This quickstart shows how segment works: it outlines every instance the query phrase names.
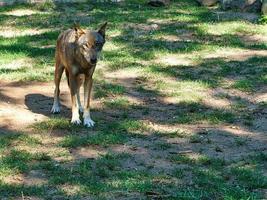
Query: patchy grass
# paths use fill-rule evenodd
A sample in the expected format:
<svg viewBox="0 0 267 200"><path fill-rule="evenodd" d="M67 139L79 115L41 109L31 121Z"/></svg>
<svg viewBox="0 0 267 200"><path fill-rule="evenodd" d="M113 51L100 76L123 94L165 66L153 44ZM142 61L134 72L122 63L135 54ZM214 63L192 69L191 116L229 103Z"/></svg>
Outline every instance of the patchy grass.
<svg viewBox="0 0 267 200"><path fill-rule="evenodd" d="M99 132L101 133L96 133L96 134L83 137L72 135L68 136L65 137L60 144L63 147L71 147L73 148L81 146L93 145L97 145L106 146L112 144L120 144L124 142L125 140L125 136L122 134L116 133L118 134L111 133L107 133Z"/></svg>
<svg viewBox="0 0 267 200"><path fill-rule="evenodd" d="M251 81L247 80L239 80L235 82L232 87L236 89L238 89L242 91L251 91L253 87L253 83Z"/></svg>
<svg viewBox="0 0 267 200"><path fill-rule="evenodd" d="M267 162L264 141L266 110L266 100L264 93L267 81L266 58L266 26L262 17L260 25L238 16L218 17L217 10L201 7L193 0L173 0L168 7L153 8L147 5L145 0L126 0L118 3L110 2L92 1L85 3L69 3L59 4L48 2L44 4L7 6L0 8L0 20L2 27L0 35L0 79L18 88L34 84L38 81L48 82L53 80L55 44L60 32L71 27L74 21L79 21L83 28L97 29L103 21L108 21L107 40L101 58L94 75L94 85L92 115L97 125L91 129L71 125L69 118L70 112L63 105L60 117L51 116L45 110L51 100L36 101L37 108L31 109L24 94L19 99L19 94L13 99L9 97L4 87L0 89L0 97L6 104L0 103L0 112L9 106L24 108L23 101L34 114L48 115L48 119L39 121L20 131L14 130L21 127L0 126L0 199L36 198L45 199L224 199L232 200L246 199L265 199L267 186L266 177ZM48 92L52 89L45 86L39 91Z"/></svg>
<svg viewBox="0 0 267 200"><path fill-rule="evenodd" d="M120 95L125 93L125 87L121 85L108 83L103 82L105 83L100 82L102 83L96 83L95 91L94 96L95 98L99 98L106 97L110 95L114 96L115 95Z"/></svg>
<svg viewBox="0 0 267 200"><path fill-rule="evenodd" d="M120 97L115 99L104 101L104 105L110 108L120 108L120 109L122 108L127 109L130 105L130 103L127 98Z"/></svg>
<svg viewBox="0 0 267 200"><path fill-rule="evenodd" d="M59 118L55 117L53 118L48 119L50 120L39 122L41 123L36 123L32 126L37 130L41 130L40 131L42 130L47 131L55 129L70 129L72 126L74 129L77 128L77 127L71 125L67 119L65 118Z"/></svg>

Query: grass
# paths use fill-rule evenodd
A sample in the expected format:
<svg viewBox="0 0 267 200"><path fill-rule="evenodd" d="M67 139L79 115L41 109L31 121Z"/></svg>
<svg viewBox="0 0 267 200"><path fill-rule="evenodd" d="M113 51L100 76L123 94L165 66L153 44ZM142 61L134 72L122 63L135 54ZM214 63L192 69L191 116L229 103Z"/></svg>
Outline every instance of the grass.
<svg viewBox="0 0 267 200"><path fill-rule="evenodd" d="M0 199L34 198L47 199L156 199L221 199L232 200L265 199L264 192L267 188L266 176L267 156L259 136L266 137L257 120L264 120L266 105L263 96L267 82L266 57L266 27L263 16L258 24L234 15L226 19L217 16L215 10L201 7L193 0L173 0L169 7L153 8L147 5L145 0L126 0L119 3L92 1L84 3L68 3L58 4L50 2L43 4L30 5L26 4L0 7L0 20L2 27L0 35L0 78L2 82L34 85L37 82L48 82L53 81L55 44L60 32L71 27L74 21L80 21L82 28L97 29L103 21L108 21L107 40L94 76L92 116L97 125L92 129L71 125L68 110L59 117L40 112L49 118L35 123L19 131L6 127L0 127ZM5 87L0 89L0 98L5 96ZM15 13L26 13L30 11L29 15L16 16Z"/></svg>
<svg viewBox="0 0 267 200"><path fill-rule="evenodd" d="M63 147L69 147L73 148L81 146L96 145L105 146L113 144L120 144L124 142L125 140L125 136L121 134L108 133L104 133L102 132L94 135L86 136L87 137L73 136L65 137L61 143L60 145Z"/></svg>
<svg viewBox="0 0 267 200"><path fill-rule="evenodd" d="M106 97L110 95L117 95L124 94L125 92L125 88L123 86L116 84L105 83L101 82L102 83L96 83L95 91L94 96L95 98L99 98Z"/></svg>
<svg viewBox="0 0 267 200"><path fill-rule="evenodd" d="M122 108L127 109L128 106L129 108L129 102L127 98L120 97L122 98L116 98L118 99L104 101L104 105L108 106L106 107L115 108Z"/></svg>

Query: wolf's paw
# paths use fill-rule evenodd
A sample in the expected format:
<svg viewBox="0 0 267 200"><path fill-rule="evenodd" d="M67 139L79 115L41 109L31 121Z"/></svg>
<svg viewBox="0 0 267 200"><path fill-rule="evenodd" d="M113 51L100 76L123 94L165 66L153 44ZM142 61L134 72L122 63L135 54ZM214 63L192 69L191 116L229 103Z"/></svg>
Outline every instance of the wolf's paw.
<svg viewBox="0 0 267 200"><path fill-rule="evenodd" d="M84 121L84 126L88 127L89 128L94 126L95 122L90 118L85 118Z"/></svg>
<svg viewBox="0 0 267 200"><path fill-rule="evenodd" d="M60 113L60 109L59 105L53 105L52 110L51 108L51 113L56 114L56 113Z"/></svg>
<svg viewBox="0 0 267 200"><path fill-rule="evenodd" d="M76 117L72 117L71 122L72 124L76 125L80 125L81 124L81 120L80 119Z"/></svg>

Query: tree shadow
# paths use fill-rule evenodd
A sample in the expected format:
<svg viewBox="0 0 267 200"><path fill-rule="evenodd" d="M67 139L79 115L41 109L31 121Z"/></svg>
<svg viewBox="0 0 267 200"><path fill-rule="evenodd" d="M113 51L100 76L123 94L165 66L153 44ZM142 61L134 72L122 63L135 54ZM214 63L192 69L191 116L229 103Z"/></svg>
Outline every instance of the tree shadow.
<svg viewBox="0 0 267 200"><path fill-rule="evenodd" d="M253 91L259 86L264 86L264 80L258 78L266 76L266 70L265 63L267 59L266 56L252 56L246 60L246 56L242 61L228 59L227 61L223 58L211 58L205 59L198 64L193 66L173 65L168 67L162 67L162 65L152 65L149 67L152 72L163 74L161 75L175 78L177 81L182 80L197 81L201 81L208 84L211 88L220 87L222 80L227 78L234 79L239 79L243 77L248 81L253 82Z"/></svg>
<svg viewBox="0 0 267 200"><path fill-rule="evenodd" d="M1 197L19 197L23 195L60 199L99 198L139 198L202 199L214 199L221 198L238 199L259 198L258 191L266 187L266 183L259 178L262 174L257 174L253 167L249 174L244 173L244 167L249 164L258 166L266 163L266 156L255 160L254 153L266 152L266 142L258 135L264 135L265 133L252 127L248 127L240 123L242 113L233 112L229 114L222 108L216 109L201 102L192 102L168 103L164 101L164 94L155 89L145 88L119 88L108 81L106 83L98 82L99 97L105 92L111 93L119 90L112 98L124 94L139 100L141 104L130 104L127 108L113 107L94 108L91 114L96 117L97 126L92 130L81 127L76 128L68 125L54 124L44 126L42 134L52 130L50 137L54 137L53 131L64 130L63 141L51 144L57 147L61 147L74 157L74 162L60 162L55 158L45 154L44 156L30 155L24 152L13 151L0 158L0 163L5 163L8 169L27 174L31 170L43 170L48 180L47 184L30 186L19 184L0 182L0 189ZM179 80L201 81L209 83L211 89L221 87L220 79L242 75L254 82L261 75L266 75L266 70L259 70L258 66L265 62L266 58L262 57L244 61L226 61L222 59L208 59L196 66L173 66L162 69L160 65L150 66L152 70L163 75ZM46 95L38 93L26 94L24 103L32 112L50 116L49 110L52 105L52 98ZM44 50L37 48L32 49L29 45L23 46L23 42L31 42L48 36L44 34L43 36L25 37L16 45L2 46L2 51L6 50L12 53L24 52L29 53L32 57L45 55L51 57L52 49ZM105 4L95 3L96 8L100 10L95 16L100 20L125 8L130 12L132 8L128 8L122 4L111 4L112 9ZM186 138L177 130L177 126L202 125L203 120L213 123L214 118L216 123L223 125L218 127L208 124L203 126L213 126L206 131L198 127L191 133L194 137ZM85 156L81 158L76 154L72 154L73 150L78 150L82 148L102 148L110 154L91 158ZM170 52L186 52L186 48L176 49L172 45L180 45L180 42L165 42L161 40L148 39L148 43L155 43L148 47L148 52L154 48L163 49L170 45ZM142 126L141 121L147 121L158 125L175 126L170 132L158 131ZM134 9L136 14L127 19L133 23L146 22L149 16L140 16L140 9L137 4ZM0 148L11 149L12 145L20 136L9 137L0 139ZM138 53L132 52L131 55L136 58L145 51L145 40L141 40L139 44L126 43L135 47ZM235 132L234 129L223 129L223 126L236 126L251 133L249 137ZM207 42L213 46L218 39L220 45L232 36L226 35ZM64 186L79 186L81 190L70 194L64 190ZM6 135L17 134L4 126L0 131ZM70 110L63 105L63 116L69 118ZM264 84L256 82L254 89L263 88ZM127 18L126 14L114 21L118 23ZM124 44L123 35L114 39ZM118 81L126 83L134 81L126 78ZM249 99L238 97L249 104L254 105ZM197 18L205 20L205 12L200 14ZM194 42L186 42L183 46L194 46ZM229 101L234 101L235 96L228 95ZM142 58L154 59L153 54ZM110 57L115 57L116 53L108 52ZM160 14L154 10L155 14L149 17L156 17ZM166 33L172 33L166 24ZM187 1L180 1L184 4L191 6ZM56 38L55 32L51 36L51 40ZM232 46L243 47L237 43ZM157 11L164 11L160 7ZM20 86L19 82L13 86ZM196 154L200 157L195 159ZM134 67L136 63L129 66Z"/></svg>
<svg viewBox="0 0 267 200"><path fill-rule="evenodd" d="M63 129L65 135L61 135L63 141L53 144L68 150L76 159L70 163L60 162L47 154L37 155L23 151L19 152L12 149L12 144L17 142L23 136L31 133L18 134L6 128L1 128L2 137L0 147L12 150L0 159L1 163L11 170L17 169L20 173L27 175L33 170L42 170L47 180L47 184L34 184L30 186L23 183L15 184L4 182L0 184L1 197L19 197L22 191L25 196L37 196L41 197L49 191L54 191L50 196L56 196L64 199L90 197L105 197L118 191L118 198L123 196L130 197L132 192L137 196L149 198L152 190L157 195L168 195L172 198L181 198L190 190L192 195L199 198L214 198L227 195L234 198L260 196L250 191L264 187L264 183L260 183L257 173L252 170L248 181L244 181L241 168L230 163L238 163L245 159L250 162L248 158L255 157L254 153L266 152L266 142L259 136L263 133L253 130L249 131L254 135L248 136L239 135L227 129L213 127L203 132L201 128L193 131L194 138L183 138L182 132L165 132L150 130L136 122L146 120L159 124L172 125L165 119L160 119L157 115L162 115L172 117L172 111L179 112L180 116L190 112L194 117L202 113L208 113L215 111L208 107L204 108L200 103L190 104L181 103L177 104L168 104L158 98L161 94L154 90L144 90L137 96L133 95L137 93L126 90L127 95L131 95L142 101L148 99L142 106L130 105L129 112L125 117L120 108L94 108L92 114L97 116L97 125L92 131L82 127L61 126L49 125L38 133L45 134L46 129L50 129L50 137L56 137L52 133ZM32 112L50 116L48 112L42 109L44 105L52 104L52 97L40 94L30 94L25 96L25 104ZM83 148L99 148L108 154L94 158L73 153ZM78 185L83 188L83 192L75 192L70 196L63 187ZM225 180L225 176L235 177L235 182ZM128 189L129 193L119 193L124 188ZM149 108L149 114L144 114L140 112ZM196 123L210 116L204 115ZM169 181L173 179L179 180L179 184ZM112 182L120 182L120 185L113 185ZM194 181L195 186L190 185L190 181ZM218 188L224 187L224 193ZM225 171L226 167L232 169ZM192 121L187 121L188 126ZM62 107L68 112L68 108ZM219 113L224 112L220 108ZM263 162L261 157L259 163ZM190 119L195 118L190 115ZM200 156L195 158L191 156ZM187 177L191 177L189 181Z"/></svg>
<svg viewBox="0 0 267 200"><path fill-rule="evenodd" d="M148 6L144 6L144 10L139 8L140 3L134 4L137 2L131 3L130 8L128 4L107 2L103 3L92 1L90 5L84 8L78 3L67 4L63 6L58 4L53 8L57 14L49 14L45 15L46 20L44 20L42 14L39 19L38 14L32 16L26 23L22 22L30 17L28 16L22 16L23 19L21 23L23 26L27 25L32 28L50 28L54 30L58 24L57 30L62 30L71 27L77 16L83 26L89 27L85 19L91 16L90 26L95 27L98 21L105 21L107 17L112 17L110 25L113 29L116 26L125 24L121 35L109 39L120 44L126 45L125 51L135 59L154 60L156 51L167 50L171 53L189 53L194 51L198 51L204 48L204 45L217 46L225 46L236 47L248 49L266 49L266 46L262 41L255 45L247 45L241 40L241 36L233 34L226 34L218 36L205 33L195 24L202 22L217 20L208 9L200 8L194 2L174 2L169 10L171 13L176 6L183 5L185 10L192 10L190 13L178 12L179 16L190 16L196 19L184 22L170 21L166 13L164 8L155 8L160 12L155 12ZM34 36L29 36L17 37L15 44L9 45L1 45L0 51L4 52L17 53L23 52L33 58L40 57L40 61L44 57L51 58L54 52L53 48L44 48L33 46L32 42L39 46L43 43L50 44L54 44L59 31L52 31L48 33L45 33ZM180 40L169 41L165 39L156 38L157 35L176 35ZM122 15L117 17L112 13L116 13L124 9L129 13L131 17ZM69 20L65 23L61 23L61 16L67 16ZM114 57L114 52L106 52L107 58ZM153 22L153 19L158 19L159 17L163 18L163 22ZM156 23L160 27L153 30L150 26ZM79 11L90 11L85 15L80 15ZM75 7L71 12L67 9L70 5ZM184 32L180 30L185 30L190 33L184 35ZM140 12L150 12L141 16ZM2 21L6 21L7 16L3 16ZM48 24L42 23L44 21L50 22ZM112 6L107 10L107 5ZM143 24L143 26L137 26Z"/></svg>
<svg viewBox="0 0 267 200"><path fill-rule="evenodd" d="M0 185L1 197L19 197L22 191L25 196L37 196L41 197L46 194L46 197L56 197L65 199L89 197L96 198L101 197L103 198L118 192L118 198L123 196L130 197L132 192L137 197L143 197L150 198L151 193L158 196L167 195L171 198L182 198L190 188L191 194L186 197L191 198L195 197L202 198L215 198L219 196L229 196L233 198L251 197L260 196L255 192L251 193L251 191L265 186L254 172L248 176L250 179L244 182L242 174L244 173L238 163L246 159L248 163L253 163L256 155L250 153L256 147L258 152L266 151L266 147L263 141L252 137L248 143L257 143L258 147L251 145L249 149L241 145L237 145L236 140L242 140L243 136L233 135L232 132L214 129L210 129L208 133L199 133L202 140L189 143L185 141L176 142L169 139L174 137L163 132L159 132L143 137L138 137L134 135L126 129L119 129L113 126L114 130L107 128L107 131L121 133L130 138L121 142L122 146L116 146L107 143L104 149L107 150L107 154L93 158L85 156L76 158L72 164L57 161L47 155L38 156L24 152L12 152L1 158L0 162L9 168L19 170L20 173L29 174L31 170L42 170L49 184L33 185L15 184L3 182ZM96 139L88 134L88 138L80 138L81 142L63 146L71 152L82 147L95 147L95 144L90 143ZM2 139L0 147L7 148L17 139L22 135L18 135ZM75 192L70 195L64 188L65 185L72 186L78 185L83 188L82 192ZM235 182L225 180L224 176L231 176L235 178ZM127 188L130 193L120 193L119 190ZM179 183L169 181L173 179L179 180ZM120 182L120 185L113 185L112 182ZM101 123L110 124L110 121L104 121ZM192 155L199 155L199 158L192 157ZM120 124L124 121L119 119L118 124ZM229 167L232 170L222 170ZM154 180L162 180L161 183ZM53 190L51 194L46 192ZM233 160L235 164L233 167L232 162ZM262 163L261 158L257 158ZM223 150L218 151L219 147ZM19 162L20 169L17 167ZM194 185L189 184L193 181ZM251 157L255 157L249 161ZM220 190L223 186L224 190Z"/></svg>

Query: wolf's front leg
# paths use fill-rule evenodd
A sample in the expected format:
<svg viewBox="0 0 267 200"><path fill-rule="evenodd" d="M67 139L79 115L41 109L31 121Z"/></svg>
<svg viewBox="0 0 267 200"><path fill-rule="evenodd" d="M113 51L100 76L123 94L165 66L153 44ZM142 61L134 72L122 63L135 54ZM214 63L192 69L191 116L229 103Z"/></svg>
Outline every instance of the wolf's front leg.
<svg viewBox="0 0 267 200"><path fill-rule="evenodd" d="M78 78L78 82L77 97L77 105L80 112L81 113L83 113L83 109L80 99L80 88L83 81L84 80L80 77Z"/></svg>
<svg viewBox="0 0 267 200"><path fill-rule="evenodd" d="M84 86L84 111L83 115L84 121L84 125L88 127L93 127L95 123L91 118L90 113L90 98L91 94L92 86L93 81L91 76L87 76L85 77Z"/></svg>
<svg viewBox="0 0 267 200"><path fill-rule="evenodd" d="M79 113L78 100L78 79L79 77L71 75L69 77L70 89L71 93L72 109L72 116L71 123L79 125L80 123L81 125L81 121L79 117Z"/></svg>

